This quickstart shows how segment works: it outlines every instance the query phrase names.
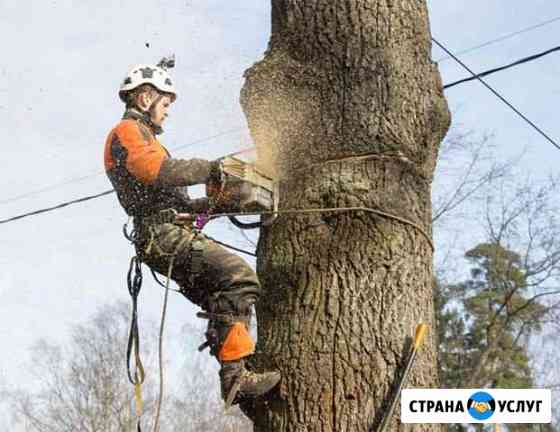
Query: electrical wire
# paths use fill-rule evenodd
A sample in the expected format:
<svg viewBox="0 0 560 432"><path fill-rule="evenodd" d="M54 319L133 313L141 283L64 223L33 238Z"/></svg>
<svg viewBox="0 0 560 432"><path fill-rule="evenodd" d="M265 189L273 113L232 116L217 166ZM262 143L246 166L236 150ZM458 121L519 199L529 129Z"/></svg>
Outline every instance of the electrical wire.
<svg viewBox="0 0 560 432"><path fill-rule="evenodd" d="M488 41L483 43L460 51L455 53L457 57L476 51L480 49L491 45L511 38L518 35L529 32L536 29L540 28L555 22L560 21L560 17L556 17L551 19L537 24L502 36ZM439 63L453 58L449 55L435 61Z"/></svg>
<svg viewBox="0 0 560 432"><path fill-rule="evenodd" d="M532 61L555 52L560 51L560 45L543 52L523 58L514 62L500 67L494 68L478 74L474 76L465 78L445 85L443 89L448 89L460 84L475 80L476 80L480 77L484 77L525 63Z"/></svg>
<svg viewBox="0 0 560 432"><path fill-rule="evenodd" d="M83 181L90 178L95 177L103 173L102 170L98 172L92 173L84 176L72 178L66 180L59 183L54 184L38 189L34 190L2 200L0 200L0 204L10 203L24 198L34 196L48 191L53 190L66 185Z"/></svg>
<svg viewBox="0 0 560 432"><path fill-rule="evenodd" d="M76 183L104 174L104 170L102 170L83 176L72 178L38 189L34 190L2 200L0 200L0 205L16 201L25 198L33 196L49 191L57 189L60 187L71 184ZM170 148L171 151L175 151L182 150L189 147L224 136L245 130L245 128L236 128L230 130L224 131L217 134L199 139L176 147Z"/></svg>
<svg viewBox="0 0 560 432"><path fill-rule="evenodd" d="M560 145L559 145L549 136L523 114L499 93L494 89L479 76L475 73L464 63L459 59L452 53L443 45L434 38L432 36L432 40L443 50L471 74L474 78L478 80L487 88L497 97L517 114L524 120L534 129L552 144L557 148L560 149Z"/></svg>
<svg viewBox="0 0 560 432"><path fill-rule="evenodd" d="M172 151L176 151L204 142L215 139L220 137L238 132L240 132L246 129L247 128L242 127L238 127L230 130L221 132L215 135L207 137L194 141L172 148L171 149Z"/></svg>
<svg viewBox="0 0 560 432"><path fill-rule="evenodd" d="M87 201L107 195L116 192L112 189L97 194L72 200L50 207L29 212L5 219L0 220L0 224L3 224L21 219L31 216L52 211L74 204ZM195 141L189 143L172 149L175 151L206 141L235 132L243 130L243 128L237 128ZM81 180L88 177L93 176L91 175L80 178L67 181L63 184L68 184L72 182ZM43 189L42 191L54 188L62 184L58 184ZM39 193L39 191L29 192L24 196L29 196L35 193ZM17 197L7 201L12 201L18 199ZM24 197L21 194L19 198Z"/></svg>
<svg viewBox="0 0 560 432"><path fill-rule="evenodd" d="M560 51L560 46L548 50L544 52L527 57L505 66L492 69L479 74L474 72L443 45L434 38L431 39L444 51L470 73L472 77L451 83L444 86L445 89L473 80L478 80L486 87L497 97L524 120L534 129L558 149L560 149L560 146L554 140L516 108L500 94L482 79L482 77L540 58L553 52ZM59 209L73 204L82 202L97 198L114 192L114 190L109 190L101 193L65 202L55 206L26 213L6 219L0 220L0 224L6 223L27 217ZM191 142L187 144L173 148L174 151L209 140L243 130L243 128L238 128L226 131L215 135ZM29 192L26 194L4 201L0 201L0 203L8 202L28 196L66 184L77 181L80 181L90 176L86 176L76 179L72 179L60 184L50 186L41 190Z"/></svg>
<svg viewBox="0 0 560 432"><path fill-rule="evenodd" d="M91 200L107 195L114 193L114 188L97 194L88 196L58 204L58 205L42 209L26 213L16 216L1 220L0 219L0 224L4 224L10 222L25 218L30 216L48 212L55 210L74 204Z"/></svg>

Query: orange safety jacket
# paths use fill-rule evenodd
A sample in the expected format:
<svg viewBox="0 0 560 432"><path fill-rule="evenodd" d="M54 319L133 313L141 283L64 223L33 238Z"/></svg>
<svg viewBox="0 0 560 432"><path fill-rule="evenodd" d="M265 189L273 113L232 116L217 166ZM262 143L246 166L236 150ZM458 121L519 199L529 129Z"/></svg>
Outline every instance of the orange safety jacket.
<svg viewBox="0 0 560 432"><path fill-rule="evenodd" d="M106 139L104 155L105 170L117 194L120 203L129 216L147 216L164 209L173 208L180 212L201 212L208 208L208 198L190 199L186 186L206 183L212 174L213 162L200 159L185 160L172 158L170 154L156 138L154 127L147 115L135 110L127 110L122 121L113 128Z"/></svg>

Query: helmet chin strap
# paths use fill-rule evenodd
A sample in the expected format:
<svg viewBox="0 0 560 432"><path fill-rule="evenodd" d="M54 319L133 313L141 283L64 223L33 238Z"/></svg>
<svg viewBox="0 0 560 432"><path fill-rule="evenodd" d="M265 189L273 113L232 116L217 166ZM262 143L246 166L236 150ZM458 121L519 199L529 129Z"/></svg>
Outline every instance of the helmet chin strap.
<svg viewBox="0 0 560 432"><path fill-rule="evenodd" d="M148 112L152 121L153 122L156 113L155 112L155 108L159 102L163 99L164 96L160 94L158 94L158 95L152 102L148 108L147 112Z"/></svg>
<svg viewBox="0 0 560 432"><path fill-rule="evenodd" d="M146 109L142 108L139 104L136 105L137 109L141 112L144 117L145 121L148 122L153 131L157 135L163 133L161 126L155 124L153 120L155 116L155 108L156 106L164 96L159 94L150 104Z"/></svg>

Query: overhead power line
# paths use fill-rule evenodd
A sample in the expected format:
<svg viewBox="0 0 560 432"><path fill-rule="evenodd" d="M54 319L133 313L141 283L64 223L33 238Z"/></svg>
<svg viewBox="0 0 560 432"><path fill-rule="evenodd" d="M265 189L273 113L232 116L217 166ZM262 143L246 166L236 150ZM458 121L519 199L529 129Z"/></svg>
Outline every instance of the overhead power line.
<svg viewBox="0 0 560 432"><path fill-rule="evenodd" d="M530 120L515 107L499 93L494 89L485 81L452 53L444 46L434 38L431 39L443 50L449 55L472 75L476 79L479 81L504 103L509 107L524 120L533 128L546 139L557 148L560 149L560 146L556 142L534 123Z"/></svg>
<svg viewBox="0 0 560 432"><path fill-rule="evenodd" d="M79 182L104 174L104 170L102 170L82 176L72 178L45 187L34 190L2 200L0 200L0 205L16 201L25 198L35 196L42 193L60 188L60 187ZM181 150L195 145L204 142L223 136L239 132L246 128L236 128L230 130L224 131L214 135L206 137L172 148L170 149L173 151Z"/></svg>
<svg viewBox="0 0 560 432"><path fill-rule="evenodd" d="M91 200L114 193L115 189L111 189L104 192L64 202L60 204L50 207L29 212L2 220L0 220L0 224L3 224L21 219L31 216L52 211L75 204ZM176 151L203 142L207 141L226 135L244 130L244 128L237 128L221 132L212 136L193 141L183 145L178 146L172 149L172 150ZM69 180L65 182L37 191L28 193L7 201L13 201L24 196L29 196L35 193L39 193L43 191L52 189L62 185L82 180L88 177L94 176L102 173L103 172Z"/></svg>
<svg viewBox="0 0 560 432"><path fill-rule="evenodd" d="M507 65L488 70L471 77L465 78L445 85L444 88L447 89L463 83L471 81L476 80L480 77L484 77L519 65L530 62L547 55L555 52L560 51L560 46L557 46L541 53L530 56L516 61Z"/></svg>
<svg viewBox="0 0 560 432"><path fill-rule="evenodd" d="M511 38L518 35L532 31L558 21L560 21L560 17L557 17L537 24L502 36L488 41L478 45L456 52L454 55L458 57L478 50L491 45ZM452 56L447 56L435 61L442 62L453 58Z"/></svg>
<svg viewBox="0 0 560 432"><path fill-rule="evenodd" d="M79 182L99 175L103 172L101 171L93 173L79 177L71 178L67 180L54 184L38 189L33 190L19 195L2 200L0 200L0 204L3 204L16 201L24 198L34 196L48 191L53 190L66 185Z"/></svg>
<svg viewBox="0 0 560 432"><path fill-rule="evenodd" d="M68 206L74 204L91 200L107 195L114 193L115 191L112 189L93 195L92 195L69 201L50 207L26 213L6 219L0 220L0 224L3 224L30 216L48 212Z"/></svg>
<svg viewBox="0 0 560 432"><path fill-rule="evenodd" d="M452 58L456 61L472 75L472 77L445 85L444 88L447 89L471 80L478 80L504 103L557 148L560 149L559 145L501 95L483 80L482 77L504 70L517 65L531 61L556 51L560 51L560 47L556 47L542 53L527 57L505 66L489 70L480 74L475 73L444 46L434 38L431 39ZM6 219L0 220L0 224L3 224L30 216L56 210L74 204L90 200L113 193L115 190L110 190L97 194L65 202L61 204L51 207L26 213ZM183 145L174 148L175 151L201 142L243 130L243 128L238 128L227 131ZM88 177L86 176L48 187L38 191L29 192L26 196L73 182L81 180ZM16 200L24 196L19 196L0 203Z"/></svg>
<svg viewBox="0 0 560 432"><path fill-rule="evenodd" d="M194 141L181 145L180 145L170 149L173 151L177 151L204 142L215 139L220 137L238 132L240 132L246 129L247 128L239 127L229 130L220 132L217 134Z"/></svg>

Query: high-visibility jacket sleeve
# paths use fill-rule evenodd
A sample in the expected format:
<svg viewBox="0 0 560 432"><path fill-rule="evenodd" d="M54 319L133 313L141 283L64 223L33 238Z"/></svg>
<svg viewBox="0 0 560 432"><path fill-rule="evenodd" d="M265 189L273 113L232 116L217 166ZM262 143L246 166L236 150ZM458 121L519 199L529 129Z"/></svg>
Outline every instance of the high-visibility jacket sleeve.
<svg viewBox="0 0 560 432"><path fill-rule="evenodd" d="M118 140L119 145L124 149L127 170L137 179L146 184L153 184L163 186L187 186L205 183L215 168L214 163L201 159L191 159L187 160L171 158L166 150L157 140L142 133L137 122L132 120L128 121L125 120L118 125L114 132Z"/></svg>
<svg viewBox="0 0 560 432"><path fill-rule="evenodd" d="M145 139L135 121L124 121L114 130L119 143L123 148L126 154L126 167L127 171L140 181L146 184L152 183L158 178L163 161L168 158L166 150L156 141L151 142Z"/></svg>

